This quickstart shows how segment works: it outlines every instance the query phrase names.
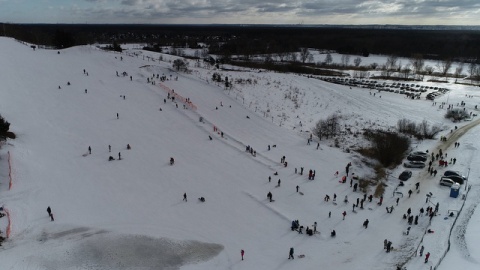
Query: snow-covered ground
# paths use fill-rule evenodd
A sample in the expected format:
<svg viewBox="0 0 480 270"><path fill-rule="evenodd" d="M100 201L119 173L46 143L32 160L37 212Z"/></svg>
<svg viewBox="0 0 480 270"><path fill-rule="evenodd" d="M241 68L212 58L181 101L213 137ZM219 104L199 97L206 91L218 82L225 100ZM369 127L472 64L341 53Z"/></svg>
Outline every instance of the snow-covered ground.
<svg viewBox="0 0 480 270"><path fill-rule="evenodd" d="M393 128L399 119L405 118L418 122L424 120L445 127L440 135L454 136L477 122L453 123L444 119L445 110L424 99L412 100L395 93L374 93L366 89L330 84L316 78L262 71L224 71L203 68L203 63L190 62L191 74L177 73L171 69L174 56L163 55L163 62L156 53L132 49L122 54L102 51L92 46L76 47L60 51L36 50L7 38L0 38L0 114L8 121L18 138L6 142L0 150L0 203L9 211L12 224L10 237L0 248L1 269L319 269L395 269L396 265L405 263L407 269L427 269L438 264L445 251L454 218L445 219L449 210L463 209L453 230L451 250L440 266L453 265L476 270L480 255L476 230L480 215L474 211L477 204L480 169L474 166L478 161L478 128L474 127L458 139L460 148L436 141L415 142L414 149L436 151L439 147L458 162L449 168L469 173L469 185L473 186L466 201L462 200L463 188L458 199L449 198L449 189L438 185L439 175L432 177L417 168L405 187L395 190L404 194L396 207L394 193L402 167L391 170L382 206L377 205L379 198L352 213L352 203L364 195L353 191L349 183L338 183L347 163L353 162L350 173L370 178L372 171L344 149L361 143L350 137L338 148L324 141L307 144L309 133L317 121L334 113L340 114L345 125L358 132L370 127ZM474 108L480 98L475 88L449 84L450 93L437 99L437 105L444 101L454 105L465 100L466 110L478 113ZM414 214L426 206L426 192L433 193L431 205L440 204L439 216L433 218L421 217L408 236L402 234L408 226L402 215L411 207ZM319 234L310 236L289 230L294 218L306 227L317 221ZM214 71L239 82L230 91L211 81ZM421 244L432 255L426 265L421 258L411 256ZM180 101L168 99L166 88L191 101L196 110ZM11 154L13 185L9 191L7 153ZM384 253L383 239L393 241L394 252ZM293 261L287 259L290 247L295 247L295 255L306 255ZM409 198L406 191L413 189L416 182L420 182L420 191ZM46 212L47 206L51 206L55 219L52 223ZM306 179L310 168L317 173L314 181ZM326 194L332 198L336 193L337 203L323 201ZM254 148L256 157L245 151L246 145ZM395 205L392 215L386 212L385 207ZM279 163L282 156L286 156L287 168ZM265 196L272 192L275 202L269 202ZM156 78L157 74L169 78L165 83ZM366 218L370 221L367 230L361 226ZM120 152L122 160L108 161L109 155L117 159ZM0 221L5 234L6 220L5 216ZM175 158L175 165L169 166L170 156ZM245 249L245 260L241 261L240 252ZM435 234L424 234L427 229L435 230ZM335 238L330 237L331 230L338 232ZM460 130L449 134L456 124ZM351 200L347 205L343 201L345 195ZM294 173L304 167L304 175ZM185 192L189 202L182 201ZM342 211L348 212L342 221ZM198 197L206 197L203 204Z"/></svg>

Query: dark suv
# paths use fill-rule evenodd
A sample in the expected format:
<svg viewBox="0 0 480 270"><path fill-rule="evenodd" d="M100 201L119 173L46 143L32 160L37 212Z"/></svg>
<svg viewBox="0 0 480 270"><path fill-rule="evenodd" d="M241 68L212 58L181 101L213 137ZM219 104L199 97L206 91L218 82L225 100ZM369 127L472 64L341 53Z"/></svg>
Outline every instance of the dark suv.
<svg viewBox="0 0 480 270"><path fill-rule="evenodd" d="M406 170L404 171L399 175L399 179L403 181L405 181L409 179L412 175L412 172L410 170Z"/></svg>

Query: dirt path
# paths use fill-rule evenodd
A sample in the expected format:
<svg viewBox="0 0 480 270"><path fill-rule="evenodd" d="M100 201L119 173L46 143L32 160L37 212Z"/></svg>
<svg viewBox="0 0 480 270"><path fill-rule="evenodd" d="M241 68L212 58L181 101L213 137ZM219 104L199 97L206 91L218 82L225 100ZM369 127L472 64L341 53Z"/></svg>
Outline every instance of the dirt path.
<svg viewBox="0 0 480 270"><path fill-rule="evenodd" d="M452 133L450 135L447 140L447 141L439 143L435 149L437 152L441 147L443 151L444 150L445 150L451 146L451 144L455 142L467 132L471 129L479 124L480 124L480 118L476 120L475 120L464 126L459 128Z"/></svg>
<svg viewBox="0 0 480 270"><path fill-rule="evenodd" d="M474 121L473 121L466 125L461 127L454 131L448 136L447 141L439 141L439 142L436 147L431 151L434 153L438 153L441 148L444 154L445 153L446 153L449 147L456 142L466 133L471 129L475 127L480 124L480 118ZM428 171L423 171L421 176L421 180L425 178L425 176L429 175Z"/></svg>
<svg viewBox="0 0 480 270"><path fill-rule="evenodd" d="M434 153L438 153L438 152L441 148L443 152L446 153L449 147L456 142L465 134L470 130L480 124L480 118L474 121L473 121L466 125L461 127L454 131L448 136L447 141L439 141L436 146L432 151ZM429 177L429 172L424 170L421 174L420 179L424 180L425 178L426 180L428 175ZM411 258L410 256L405 262L399 263L402 267L410 262ZM431 184L429 185L434 185L435 181L427 182ZM417 245L416 250L418 250L419 246L420 245ZM462 244L461 240L460 243Z"/></svg>

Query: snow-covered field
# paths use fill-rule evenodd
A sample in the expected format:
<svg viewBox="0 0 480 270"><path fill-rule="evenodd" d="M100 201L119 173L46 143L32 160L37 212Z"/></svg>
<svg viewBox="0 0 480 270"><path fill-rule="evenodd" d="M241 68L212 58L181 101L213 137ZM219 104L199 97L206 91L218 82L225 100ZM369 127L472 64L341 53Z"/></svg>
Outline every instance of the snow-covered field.
<svg viewBox="0 0 480 270"><path fill-rule="evenodd" d="M191 74L177 73L171 69L174 56L164 55L161 62L158 54L137 50L129 50L122 54L102 51L92 46L76 47L60 51L34 50L11 39L0 38L0 114L8 121L17 138L6 142L0 150L0 202L11 214L11 236L0 248L0 269L356 269L395 269L399 263L410 269L427 269L438 264L445 251L455 217L445 218L449 210L463 209L452 231L451 249L438 269L449 269L453 266L477 270L480 256L478 229L480 214L475 212L479 194L478 141L478 121L454 124L443 118L446 110L432 105L432 101L406 99L403 95L383 92L374 94L369 90L326 83L316 78L262 71L224 71L204 68L202 63L190 63ZM349 173L370 178L372 170L359 162L358 155L343 150L359 143L353 137L345 140L339 148L326 141L307 143L309 133L317 121L334 113L341 115L344 125L360 133L364 128L393 128L401 118L441 125L444 129L440 135L451 136L450 131L456 124L459 129L452 136L473 125L467 133L459 138L460 147L434 141L414 142L413 149L436 151L439 147L458 162L449 168L469 174L470 195L463 201L464 188L457 199L449 198L449 188L438 186L438 178L445 169L440 167L437 177L428 176L424 170L414 169L413 177L397 190L404 194L397 207L393 193L399 182L396 178L404 168L391 169L382 206L377 205L379 197L352 213L352 203L364 195L353 191L349 183L338 183L348 162L353 162ZM479 101L478 88L449 84L450 93L438 98L437 103L447 102L454 105L465 100L467 110L477 114L474 107ZM408 236L402 234L408 226L402 216L410 207L415 215L425 204L427 191L433 194L431 205L440 204L439 216L433 218L421 217ZM319 234L310 236L289 230L294 218L307 228L317 222ZM215 71L233 81L243 79L244 84L235 84L230 91L210 80ZM168 99L165 87L190 100L197 110L177 99ZM421 244L431 255L429 262L412 255ZM11 156L13 186L8 189L8 151ZM383 248L384 239L392 240L394 250L387 254ZM415 188L415 182L420 182L420 190L408 198L407 191ZM46 211L47 206L51 206L55 221L51 222ZM290 247L295 248L295 260L287 260ZM306 178L310 169L318 173L313 181ZM336 193L337 203L323 201L326 194L332 198ZM0 221L3 236L7 222L4 216ZM246 152L246 145L254 148L256 156ZM389 215L384 208L393 205L396 209ZM268 202L266 194L272 192L275 202ZM279 163L282 156L286 156L287 168ZM168 81L162 82L155 77L166 75ZM370 221L367 230L362 225L366 218ZM169 166L170 156L175 158L175 165ZM338 234L334 239L329 235L333 229ZM427 229L435 230L435 234L424 234ZM246 252L243 262L240 255L242 248ZM304 175L294 173L304 167ZM350 203L342 202L347 195ZM342 211L348 212L342 221ZM185 192L189 201L182 200ZM117 160L108 161L109 155Z"/></svg>

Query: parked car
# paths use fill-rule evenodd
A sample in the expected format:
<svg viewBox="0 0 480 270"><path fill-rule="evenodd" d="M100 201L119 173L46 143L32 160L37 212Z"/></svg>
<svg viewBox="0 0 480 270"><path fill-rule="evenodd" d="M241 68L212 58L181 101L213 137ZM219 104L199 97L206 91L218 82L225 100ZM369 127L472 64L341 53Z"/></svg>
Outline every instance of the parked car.
<svg viewBox="0 0 480 270"><path fill-rule="evenodd" d="M461 186L464 182L464 180L461 176L451 175L450 176L446 177L448 176L443 176L442 179L445 178L453 180L455 182L460 184Z"/></svg>
<svg viewBox="0 0 480 270"><path fill-rule="evenodd" d="M440 180L439 184L441 185L450 187L451 186L456 182L454 181L453 180L448 178L442 177Z"/></svg>
<svg viewBox="0 0 480 270"><path fill-rule="evenodd" d="M411 153L408 155L417 156L423 156L428 157L428 153L421 151L416 151Z"/></svg>
<svg viewBox="0 0 480 270"><path fill-rule="evenodd" d="M449 176L453 175L461 177L465 180L467 180L465 179L467 178L458 171L448 170L444 172L444 176Z"/></svg>
<svg viewBox="0 0 480 270"><path fill-rule="evenodd" d="M412 175L412 172L410 170L406 170L404 171L399 175L399 179L403 181L405 181L409 179Z"/></svg>
<svg viewBox="0 0 480 270"><path fill-rule="evenodd" d="M408 157L407 155L407 160L412 161L420 161L425 162L427 161L427 157L418 155L409 155Z"/></svg>
<svg viewBox="0 0 480 270"><path fill-rule="evenodd" d="M424 162L420 161L408 161L403 164L405 166L403 167L410 168L424 168L426 166Z"/></svg>

